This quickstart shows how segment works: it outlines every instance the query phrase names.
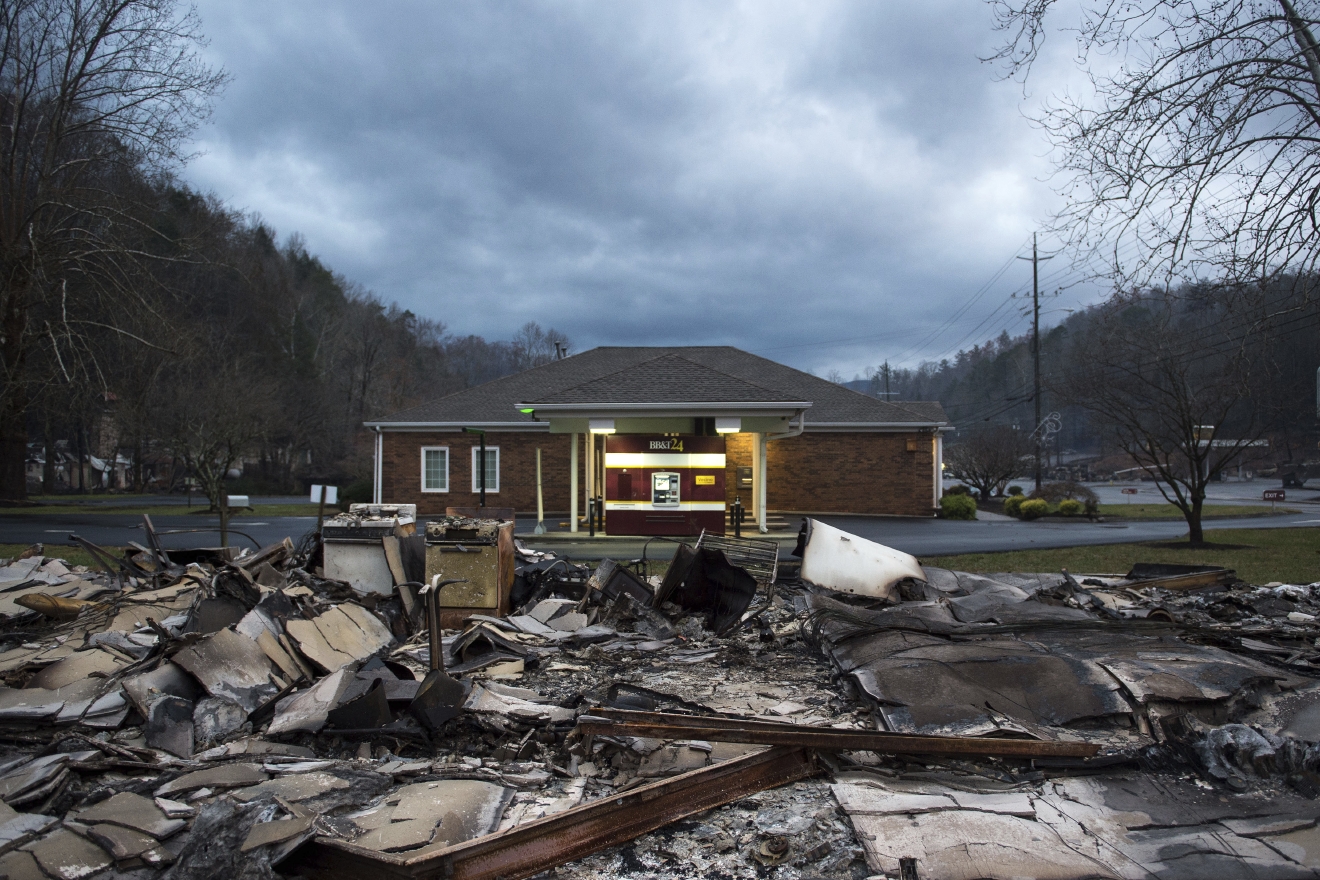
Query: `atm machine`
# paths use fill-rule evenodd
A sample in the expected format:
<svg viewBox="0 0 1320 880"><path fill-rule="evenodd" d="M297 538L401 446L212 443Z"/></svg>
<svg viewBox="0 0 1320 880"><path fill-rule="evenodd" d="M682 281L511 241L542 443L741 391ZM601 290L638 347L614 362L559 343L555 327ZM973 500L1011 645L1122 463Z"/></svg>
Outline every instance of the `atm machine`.
<svg viewBox="0 0 1320 880"><path fill-rule="evenodd" d="M660 508L680 508L681 502L680 473L668 471L652 473L652 493L651 502L653 507Z"/></svg>
<svg viewBox="0 0 1320 880"><path fill-rule="evenodd" d="M616 435L607 437L605 459L605 528L610 535L673 536L696 536L703 531L723 535L725 527L725 439L721 436L652 435Z"/></svg>

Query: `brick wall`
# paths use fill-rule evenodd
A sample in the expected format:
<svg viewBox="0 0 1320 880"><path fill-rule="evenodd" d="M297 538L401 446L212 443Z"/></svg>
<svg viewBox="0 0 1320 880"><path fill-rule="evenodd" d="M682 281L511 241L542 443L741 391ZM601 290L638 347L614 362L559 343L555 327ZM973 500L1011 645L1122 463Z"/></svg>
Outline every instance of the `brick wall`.
<svg viewBox="0 0 1320 880"><path fill-rule="evenodd" d="M768 493L766 502L768 511L879 514L925 516L933 514L933 445L931 435L915 433L813 433L809 431L798 437L771 441L767 445ZM726 468L727 503L734 503L737 467L754 465L753 434L727 435ZM741 493L744 506L750 509L753 503L750 491ZM908 439L916 439L917 452L907 452Z"/></svg>
<svg viewBox="0 0 1320 880"><path fill-rule="evenodd" d="M755 515L753 491L749 488L739 488L737 482L737 471L739 466L754 467L754 435L741 433L725 434L726 444L726 505L730 510L735 500L739 496L749 519Z"/></svg>
<svg viewBox="0 0 1320 880"><path fill-rule="evenodd" d="M772 511L930 516L932 512L933 445L931 435L914 433L808 433L796 437L767 443L769 482L767 508ZM478 494L471 491L471 449L478 444L477 434L388 432L383 435L383 502L417 504L419 514L440 514L449 506L476 506ZM488 433L487 445L500 447L500 492L488 493L487 506L536 511L535 448L542 448L544 501L547 512L567 513L569 505L569 478L570 434ZM449 493L421 493L421 446L450 447ZM726 434L726 494L730 506L738 493L736 468L753 464L753 436L749 434ZM579 447L579 513L586 515L584 456ZM752 508L751 493L742 491L744 507ZM908 439L915 437L917 452L906 452Z"/></svg>
<svg viewBox="0 0 1320 880"><path fill-rule="evenodd" d="M767 443L768 494L766 503L769 510L835 512L929 516L933 514L933 440L930 434L906 433L809 433L796 437ZM916 438L916 452L906 452L908 439Z"/></svg>
<svg viewBox="0 0 1320 880"><path fill-rule="evenodd" d="M472 492L472 449L480 445L479 435L460 433L384 432L383 437L383 475L382 500L386 503L416 503L420 514L443 514L446 507L470 507L479 504L479 492ZM510 507L523 512L534 512L536 508L536 448L542 448L543 495L546 512L568 512L570 486L569 471L571 434L518 433L486 434L487 446L500 448L500 492L487 492L487 506L492 507ZM422 446L447 446L449 450L449 493L421 492L421 451ZM583 450L579 447L579 512L585 514Z"/></svg>

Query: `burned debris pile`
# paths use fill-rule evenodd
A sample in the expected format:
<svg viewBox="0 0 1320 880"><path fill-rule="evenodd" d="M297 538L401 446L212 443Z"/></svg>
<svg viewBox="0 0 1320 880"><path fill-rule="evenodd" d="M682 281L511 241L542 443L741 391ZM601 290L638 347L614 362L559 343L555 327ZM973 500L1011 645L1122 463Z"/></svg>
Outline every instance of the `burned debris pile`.
<svg viewBox="0 0 1320 880"><path fill-rule="evenodd" d="M606 559L594 568L522 546L508 522L449 516L422 523L408 505L356 505L298 548L290 541L257 550L163 551L146 525L147 543L116 551L90 546L104 570L72 568L36 548L0 568L0 876L14 877L527 877L552 868L564 876L1009 877L1237 876L1313 876L1320 872L1320 647L1320 585L1245 585L1221 569L979 576L923 567L914 558L814 521L805 522L795 561L780 558L776 542L703 535L662 567Z"/></svg>

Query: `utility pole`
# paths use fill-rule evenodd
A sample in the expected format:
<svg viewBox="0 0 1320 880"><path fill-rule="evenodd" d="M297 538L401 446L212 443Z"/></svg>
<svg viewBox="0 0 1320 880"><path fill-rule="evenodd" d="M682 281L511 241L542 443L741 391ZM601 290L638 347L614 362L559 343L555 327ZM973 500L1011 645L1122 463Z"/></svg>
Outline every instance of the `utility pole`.
<svg viewBox="0 0 1320 880"><path fill-rule="evenodd" d="M1040 427L1042 402L1041 397L1039 317L1038 254L1037 248L1036 233L1033 232L1033 249L1032 256L1033 278L1033 357L1034 387L1033 396L1035 408L1034 416L1037 427L1035 438L1035 470L1034 475L1035 489L1039 491L1042 483L1041 444L1041 434Z"/></svg>
<svg viewBox="0 0 1320 880"><path fill-rule="evenodd" d="M882 393L886 401L892 400L892 394L890 388L890 378L891 372L887 359L883 365L882 369L884 380L884 392L876 391L877 396Z"/></svg>
<svg viewBox="0 0 1320 880"><path fill-rule="evenodd" d="M1033 397L1034 403L1035 430L1033 434L1035 447L1034 451L1035 467L1034 480L1036 491L1042 487L1042 428L1041 424L1042 414L1040 356L1039 318L1040 314L1038 264L1041 259L1038 254L1037 245L1037 234L1033 232L1032 251L1033 286L1032 290L1033 304L1033 332L1032 343L1034 383ZM1051 255L1042 259L1051 259ZM1025 260L1025 256L1017 258Z"/></svg>

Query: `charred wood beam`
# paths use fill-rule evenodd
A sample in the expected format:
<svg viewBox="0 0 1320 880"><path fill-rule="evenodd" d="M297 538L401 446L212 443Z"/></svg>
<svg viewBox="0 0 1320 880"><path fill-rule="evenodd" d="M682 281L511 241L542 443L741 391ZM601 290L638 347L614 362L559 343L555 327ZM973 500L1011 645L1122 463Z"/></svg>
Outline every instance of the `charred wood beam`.
<svg viewBox="0 0 1320 880"><path fill-rule="evenodd" d="M676 740L690 739L749 744L788 745L827 750L868 750L879 754L1017 758L1054 757L1087 758L1099 753L1099 745L1085 743L993 738L914 735L875 731L851 730L740 719L655 713L593 707L578 719L579 730L585 735L632 736Z"/></svg>
<svg viewBox="0 0 1320 880"><path fill-rule="evenodd" d="M682 819L760 791L808 777L817 773L817 765L809 749L784 747L766 750L603 798L511 829L420 855L380 853L333 839L316 839L303 846L281 865L281 871L316 880L383 880L387 878L473 880L518 880L628 841Z"/></svg>

